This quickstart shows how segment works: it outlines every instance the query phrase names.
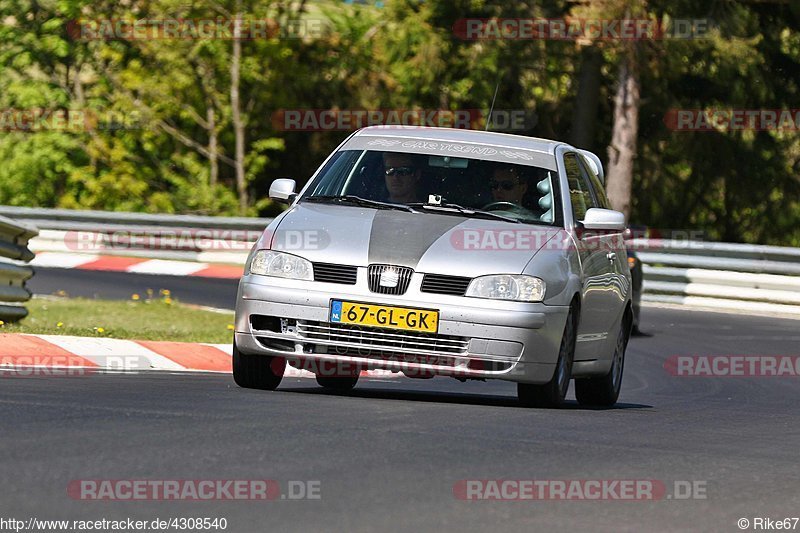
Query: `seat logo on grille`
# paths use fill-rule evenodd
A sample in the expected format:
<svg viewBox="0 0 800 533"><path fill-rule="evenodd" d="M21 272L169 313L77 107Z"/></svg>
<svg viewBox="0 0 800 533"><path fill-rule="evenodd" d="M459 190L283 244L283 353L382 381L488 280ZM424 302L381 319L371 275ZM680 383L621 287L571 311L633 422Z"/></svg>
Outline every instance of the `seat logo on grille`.
<svg viewBox="0 0 800 533"><path fill-rule="evenodd" d="M391 267L387 267L381 272L379 280L379 284L381 287L394 288L398 285L400 276L398 271Z"/></svg>
<svg viewBox="0 0 800 533"><path fill-rule="evenodd" d="M368 279L369 289L373 292L388 294L403 294L408 287L413 272L412 268L390 265L370 265L368 269Z"/></svg>

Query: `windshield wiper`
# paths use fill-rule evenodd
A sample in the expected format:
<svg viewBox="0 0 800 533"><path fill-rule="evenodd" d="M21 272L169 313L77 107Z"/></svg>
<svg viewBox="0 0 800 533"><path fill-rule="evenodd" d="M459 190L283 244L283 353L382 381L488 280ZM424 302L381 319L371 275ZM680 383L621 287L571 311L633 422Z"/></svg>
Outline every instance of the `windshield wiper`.
<svg viewBox="0 0 800 533"><path fill-rule="evenodd" d="M397 204L368 199L353 195L315 195L306 197L301 200L306 201L324 203L333 203L350 204L365 207L369 207L379 209L392 209L410 212L416 212L412 207L402 204Z"/></svg>
<svg viewBox="0 0 800 533"><path fill-rule="evenodd" d="M492 212L466 208L457 204L451 203L433 204L435 203L413 203L408 205L412 207L422 207L420 208L449 212L456 212L470 217L485 218L489 218L501 220L513 223L519 223L521 222L517 219L509 217Z"/></svg>

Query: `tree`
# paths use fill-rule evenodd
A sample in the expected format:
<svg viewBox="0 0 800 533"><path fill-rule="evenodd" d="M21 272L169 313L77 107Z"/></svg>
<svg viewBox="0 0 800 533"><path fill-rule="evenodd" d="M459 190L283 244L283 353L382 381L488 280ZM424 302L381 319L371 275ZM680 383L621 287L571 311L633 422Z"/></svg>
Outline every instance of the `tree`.
<svg viewBox="0 0 800 533"><path fill-rule="evenodd" d="M607 182L606 190L613 208L624 213L627 219L630 214L634 166L637 150L639 123L640 85L635 45L631 45L623 52L620 60L618 81L614 99L614 110L611 143L608 147Z"/></svg>

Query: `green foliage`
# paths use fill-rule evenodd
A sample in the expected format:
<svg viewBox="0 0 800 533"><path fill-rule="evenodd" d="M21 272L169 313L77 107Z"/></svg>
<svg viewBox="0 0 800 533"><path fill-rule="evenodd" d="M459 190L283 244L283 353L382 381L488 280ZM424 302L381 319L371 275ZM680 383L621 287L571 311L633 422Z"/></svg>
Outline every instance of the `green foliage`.
<svg viewBox="0 0 800 533"><path fill-rule="evenodd" d="M0 129L0 204L180 213L237 214L239 209L233 164L235 142L230 101L232 41L224 39L138 39L84 40L74 37L75 21L110 19L230 19L239 4L247 19L272 19L285 28L290 21L302 21L307 35L243 40L240 89L245 130L245 170L252 214L272 215L282 208L265 197L272 178L288 176L304 183L332 148L350 133L345 131L285 132L272 121L278 111L292 109L488 109L498 86L496 109L524 109L531 117L521 134L568 140L572 127L583 46L597 46L603 58L593 150L604 157L611 133L612 101L621 51L635 49L638 56L642 98L631 221L656 227L703 229L714 239L800 245L800 141L797 131L740 131L686 132L669 130L664 117L670 109L796 109L800 97L800 7L782 2L699 2L687 0L599 0L588 3L561 0L502 2L483 0L386 0L383 7L347 4L341 1L239 0L188 3L177 0L119 2L76 0L0 0L0 110L78 111L94 118L78 129L51 127L25 132ZM702 38L643 41L463 40L454 34L453 24L466 17L623 17L627 14L654 19L713 19L714 30ZM216 140L216 164L210 150Z"/></svg>

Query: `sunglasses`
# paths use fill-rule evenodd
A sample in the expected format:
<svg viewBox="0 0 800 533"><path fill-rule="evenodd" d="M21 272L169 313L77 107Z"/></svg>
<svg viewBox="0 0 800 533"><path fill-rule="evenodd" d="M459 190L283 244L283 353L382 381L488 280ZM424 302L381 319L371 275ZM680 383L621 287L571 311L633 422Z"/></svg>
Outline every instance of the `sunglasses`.
<svg viewBox="0 0 800 533"><path fill-rule="evenodd" d="M396 175L400 177L406 177L410 176L415 173L415 168L408 166L401 167L392 167L385 169L385 175L390 177Z"/></svg>
<svg viewBox="0 0 800 533"><path fill-rule="evenodd" d="M490 181L489 183L491 190L503 189L501 190L509 191L520 185L519 184L511 181L505 181L501 182L495 181Z"/></svg>

